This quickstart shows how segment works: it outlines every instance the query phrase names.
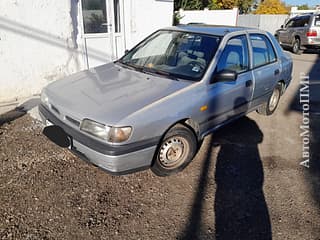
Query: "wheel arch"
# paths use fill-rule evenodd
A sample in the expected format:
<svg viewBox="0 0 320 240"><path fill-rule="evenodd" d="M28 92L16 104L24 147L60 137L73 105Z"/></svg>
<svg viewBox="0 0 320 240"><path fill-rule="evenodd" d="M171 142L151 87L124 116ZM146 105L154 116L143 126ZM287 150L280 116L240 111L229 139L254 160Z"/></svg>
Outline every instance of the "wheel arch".
<svg viewBox="0 0 320 240"><path fill-rule="evenodd" d="M158 151L165 136L174 126L180 124L188 128L193 133L198 144L199 145L200 140L201 142L200 135L200 128L198 123L192 119L190 118L185 118L175 122L169 126L167 128L162 135L157 145L156 150L153 157L151 166L153 165L157 156Z"/></svg>

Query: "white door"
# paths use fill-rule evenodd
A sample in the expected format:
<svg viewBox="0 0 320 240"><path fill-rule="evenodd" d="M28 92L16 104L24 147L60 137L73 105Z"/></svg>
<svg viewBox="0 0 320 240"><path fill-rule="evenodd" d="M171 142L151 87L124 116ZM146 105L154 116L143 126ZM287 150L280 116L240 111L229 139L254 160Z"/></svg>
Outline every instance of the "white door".
<svg viewBox="0 0 320 240"><path fill-rule="evenodd" d="M122 4L122 0L82 0L81 5L83 21L83 31L85 51L86 56L85 56L87 67L90 68L115 60L124 47L124 39L121 30L123 29L122 22ZM122 42L118 40L120 35Z"/></svg>

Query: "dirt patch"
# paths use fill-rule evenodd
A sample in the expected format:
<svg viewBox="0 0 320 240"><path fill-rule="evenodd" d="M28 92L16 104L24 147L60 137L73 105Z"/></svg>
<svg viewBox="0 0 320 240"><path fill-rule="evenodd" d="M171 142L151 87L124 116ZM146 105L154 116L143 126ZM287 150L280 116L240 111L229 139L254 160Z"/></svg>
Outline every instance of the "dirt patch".
<svg viewBox="0 0 320 240"><path fill-rule="evenodd" d="M320 231L319 204L311 193L319 184L317 176L306 176L305 169L291 162L285 157L279 158L275 152L260 158L258 146L263 139L258 125L248 118L239 121L220 131L215 135L206 139L194 161L181 173L171 177L159 178L148 171L122 176L110 176L103 171L79 159L69 152L58 147L43 137L41 124L26 115L9 124L5 124L0 127L0 239L260 239L319 239ZM308 182L312 177L312 185Z"/></svg>

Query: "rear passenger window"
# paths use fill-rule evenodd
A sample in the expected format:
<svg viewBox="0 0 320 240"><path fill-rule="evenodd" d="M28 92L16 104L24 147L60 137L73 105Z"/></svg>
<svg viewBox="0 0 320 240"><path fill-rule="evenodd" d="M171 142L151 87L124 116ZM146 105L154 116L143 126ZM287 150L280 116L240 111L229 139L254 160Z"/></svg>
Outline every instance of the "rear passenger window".
<svg viewBox="0 0 320 240"><path fill-rule="evenodd" d="M224 70L232 70L238 72L236 73L240 73L248 70L249 68L248 48L247 39L245 35L241 35L230 39L226 45L223 51L216 68L216 72L220 72Z"/></svg>
<svg viewBox="0 0 320 240"><path fill-rule="evenodd" d="M294 27L304 27L308 25L310 18L310 16L303 16L299 18L295 21Z"/></svg>
<svg viewBox="0 0 320 240"><path fill-rule="evenodd" d="M320 26L320 15L316 15L318 16L315 16L315 21L314 25L316 26Z"/></svg>
<svg viewBox="0 0 320 240"><path fill-rule="evenodd" d="M250 37L251 44L253 49L253 67L257 67L271 63L276 61L276 55L273 47L269 39L265 36L261 34L251 34Z"/></svg>

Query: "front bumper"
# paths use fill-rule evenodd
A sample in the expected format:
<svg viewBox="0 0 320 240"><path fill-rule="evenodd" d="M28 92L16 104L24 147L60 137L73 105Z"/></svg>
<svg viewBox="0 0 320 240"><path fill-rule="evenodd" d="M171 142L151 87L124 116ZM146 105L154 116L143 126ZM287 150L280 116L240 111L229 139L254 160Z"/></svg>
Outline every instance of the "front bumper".
<svg viewBox="0 0 320 240"><path fill-rule="evenodd" d="M39 105L39 113L44 123L48 120L55 125L63 129L66 134L72 139L69 148L75 154L82 159L95 165L112 174L118 175L125 174L148 168L150 167L156 150L159 139L157 138L133 144L115 146L100 142L91 138L80 132L79 130L69 126L51 112L43 105Z"/></svg>
<svg viewBox="0 0 320 240"><path fill-rule="evenodd" d="M156 146L133 152L126 154L115 156L105 155L95 151L80 143L73 139L73 145L72 143L71 151L77 155L78 157L99 167L111 174L115 175L119 175L126 174L146 169L150 167L156 148Z"/></svg>

